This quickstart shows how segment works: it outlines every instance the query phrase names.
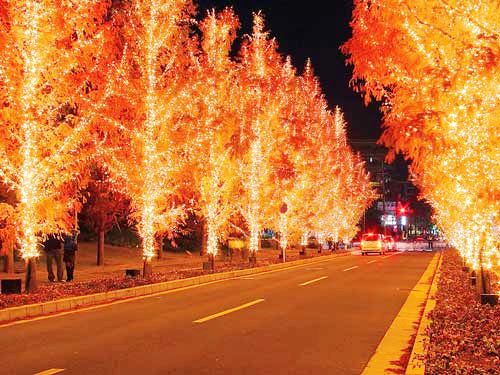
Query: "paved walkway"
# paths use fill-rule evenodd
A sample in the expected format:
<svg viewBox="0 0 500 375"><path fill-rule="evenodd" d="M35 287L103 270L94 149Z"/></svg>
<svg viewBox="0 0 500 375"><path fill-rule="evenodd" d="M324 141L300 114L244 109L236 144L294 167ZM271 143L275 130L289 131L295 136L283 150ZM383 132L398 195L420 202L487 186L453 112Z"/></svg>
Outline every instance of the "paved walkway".
<svg viewBox="0 0 500 375"><path fill-rule="evenodd" d="M133 248L105 245L105 266L96 266L96 243L92 242L81 242L79 245L79 250L77 254L77 262L75 270L75 281L85 281L119 276L123 276L125 269L133 268L142 270L142 256L139 248ZM164 252L161 260L155 259L153 265L154 272L158 272L165 273L175 271L184 271L202 268L202 263L206 261L206 256L200 256L198 251L194 252ZM257 257L258 264L263 265L279 262L279 250L265 248L261 250ZM38 262L38 273L40 282L48 282L45 262L45 256L42 254ZM290 261L300 259L299 253L299 249L291 249L287 251L287 260ZM239 254L235 254L232 263L244 265L249 263L243 260ZM216 258L216 265L229 265L230 260L220 256ZM24 264L21 260L15 264L16 273L20 274L24 273ZM307 249L307 257L322 255L314 249ZM12 276L5 273L0 273L0 279ZM323 250L323 254L330 254L329 251Z"/></svg>

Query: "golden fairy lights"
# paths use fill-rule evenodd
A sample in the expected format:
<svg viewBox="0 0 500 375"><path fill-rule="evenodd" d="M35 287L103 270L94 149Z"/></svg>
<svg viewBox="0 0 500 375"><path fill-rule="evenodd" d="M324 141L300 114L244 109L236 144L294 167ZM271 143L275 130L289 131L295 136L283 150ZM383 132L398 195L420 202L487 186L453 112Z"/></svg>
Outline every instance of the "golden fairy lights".
<svg viewBox="0 0 500 375"><path fill-rule="evenodd" d="M20 224L19 237L23 258L32 259L38 255L38 244L46 233L69 231L71 224L68 218L78 191L84 185L89 163L97 158L115 187L130 198L133 210L132 219L141 237L145 266L156 254L156 242L164 235L173 236L189 210L201 212L206 224L208 254L217 255L219 242L237 220L249 238L249 250L258 251L261 231L267 227L279 229L282 249L299 240L304 232L316 231L326 238L335 232L335 237L351 235L363 210L373 197L363 165L347 144L341 110L330 111L309 61L302 75L297 74L289 58L284 59L277 51L277 42L265 31L263 15L255 14L253 33L244 39L238 58L231 58L231 51L239 21L230 8L218 13L212 10L200 24L194 20L194 4L189 0L134 0L129 2L67 1L57 4L42 0L1 2L0 63L0 155L4 158L0 171L1 180L18 193L17 220ZM285 201L289 210L279 211Z"/></svg>
<svg viewBox="0 0 500 375"><path fill-rule="evenodd" d="M500 175L500 25L498 2L494 0L466 1L411 1L393 0L367 1L355 1L353 17L353 38L343 47L354 67L354 82L368 98L384 99L385 129L382 141L396 152L400 152L413 161L412 173L424 196L434 207L436 220L450 242L458 249L473 268L484 267L499 270L495 265L500 258L498 229L500 206L500 192L498 182Z"/></svg>
<svg viewBox="0 0 500 375"><path fill-rule="evenodd" d="M80 169L90 154L92 140L80 136L80 132L89 137L91 130L89 124L83 116L77 116L75 102L88 94L81 88L92 80L97 85L97 80L93 73L102 60L98 52L103 40L100 28L105 26L103 6L100 2L86 2L68 1L58 6L48 1L8 1L0 4L0 99L0 113L1 131L0 152L2 158L1 181L17 193L18 203L15 213L22 257L30 261L39 255L38 244L46 233L68 230L72 224L70 217L75 189L81 182ZM94 53L95 61L79 58L86 53ZM89 20L97 23L91 27ZM86 150L81 148L86 143Z"/></svg>
<svg viewBox="0 0 500 375"><path fill-rule="evenodd" d="M202 114L198 122L195 147L196 151L196 159L192 175L196 186L199 186L199 194L198 207L201 214L205 219L205 230L207 238L207 253L215 256L218 252L219 243L228 227L229 219L235 208L235 185L236 175L235 168L236 164L230 154L231 149L230 145L231 139L237 128L236 114L232 104L237 94L237 88L235 84L237 73L234 63L229 56L238 25L238 21L232 10L226 9L218 13L211 10L200 25L202 36L201 48L203 52L198 71L201 91L198 102Z"/></svg>
<svg viewBox="0 0 500 375"><path fill-rule="evenodd" d="M118 132L116 143L122 150L110 149L103 152L104 163L113 175L123 184L125 193L131 196L137 228L142 240L143 257L147 264L158 253L155 245L157 236L171 235L185 215L183 204L176 198L182 185L182 169L188 156L179 156L185 149L183 114L192 111L192 91L197 89L191 85L189 70L194 63L194 44L189 34L189 26L180 26L184 22L188 25L192 4L188 0L170 1L143 1L137 0L117 11L117 19L121 19L121 28L116 31L125 41L120 62L115 73L120 76L120 81L114 89L112 100L118 100L133 116L122 117L120 113L110 113L104 120L113 125L118 123L111 132Z"/></svg>

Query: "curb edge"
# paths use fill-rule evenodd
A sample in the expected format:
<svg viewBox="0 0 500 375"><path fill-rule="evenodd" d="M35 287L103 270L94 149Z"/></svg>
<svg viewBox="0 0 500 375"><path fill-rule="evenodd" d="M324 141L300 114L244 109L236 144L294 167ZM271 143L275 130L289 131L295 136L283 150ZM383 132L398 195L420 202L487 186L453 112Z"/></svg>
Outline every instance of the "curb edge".
<svg viewBox="0 0 500 375"><path fill-rule="evenodd" d="M118 300L124 300L139 296L147 296L162 292L200 284L204 284L250 275L264 273L276 270L292 268L312 263L318 263L341 257L351 255L351 251L339 254L333 254L325 255L283 263L272 264L264 266L223 272L203 275L182 279L144 285L127 288L60 299L34 304L12 307L0 310L0 324L10 323L10 322L37 317L70 310L76 310L84 307L104 304Z"/></svg>

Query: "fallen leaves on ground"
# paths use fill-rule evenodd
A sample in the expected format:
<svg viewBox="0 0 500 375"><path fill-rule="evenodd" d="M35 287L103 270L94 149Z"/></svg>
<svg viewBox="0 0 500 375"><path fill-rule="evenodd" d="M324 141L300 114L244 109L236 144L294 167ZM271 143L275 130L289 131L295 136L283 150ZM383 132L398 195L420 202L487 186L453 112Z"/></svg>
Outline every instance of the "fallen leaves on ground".
<svg viewBox="0 0 500 375"><path fill-rule="evenodd" d="M500 306L481 305L476 290L470 285L469 274L462 270L462 260L456 251L446 251L444 255L438 287L436 308L431 312L430 317L432 322L428 330L430 340L426 357L426 374L459 374L463 375L490 374L500 374Z"/></svg>

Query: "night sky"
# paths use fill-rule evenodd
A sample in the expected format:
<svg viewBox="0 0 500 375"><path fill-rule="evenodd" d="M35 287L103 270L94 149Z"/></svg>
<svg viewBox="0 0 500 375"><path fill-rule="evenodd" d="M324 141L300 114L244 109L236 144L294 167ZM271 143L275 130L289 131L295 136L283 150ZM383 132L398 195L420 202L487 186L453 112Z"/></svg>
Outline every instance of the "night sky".
<svg viewBox="0 0 500 375"><path fill-rule="evenodd" d="M269 0L198 0L199 17L206 14L206 10L212 8L221 9L227 6L232 6L239 17L242 25L239 36L250 32L252 23L252 12L262 10L266 18L266 26L271 32L271 36L277 39L279 46L279 50L282 54L291 56L295 66L301 71L307 58L311 58L316 74L320 79L321 85L331 107L338 105L343 109L348 125L349 138L377 139L380 135L380 116L376 104L365 107L362 97L348 86L351 75L350 68L345 66L345 58L339 50L340 46L349 39L351 32L349 25L353 4L348 0L315 0L311 1Z"/></svg>

